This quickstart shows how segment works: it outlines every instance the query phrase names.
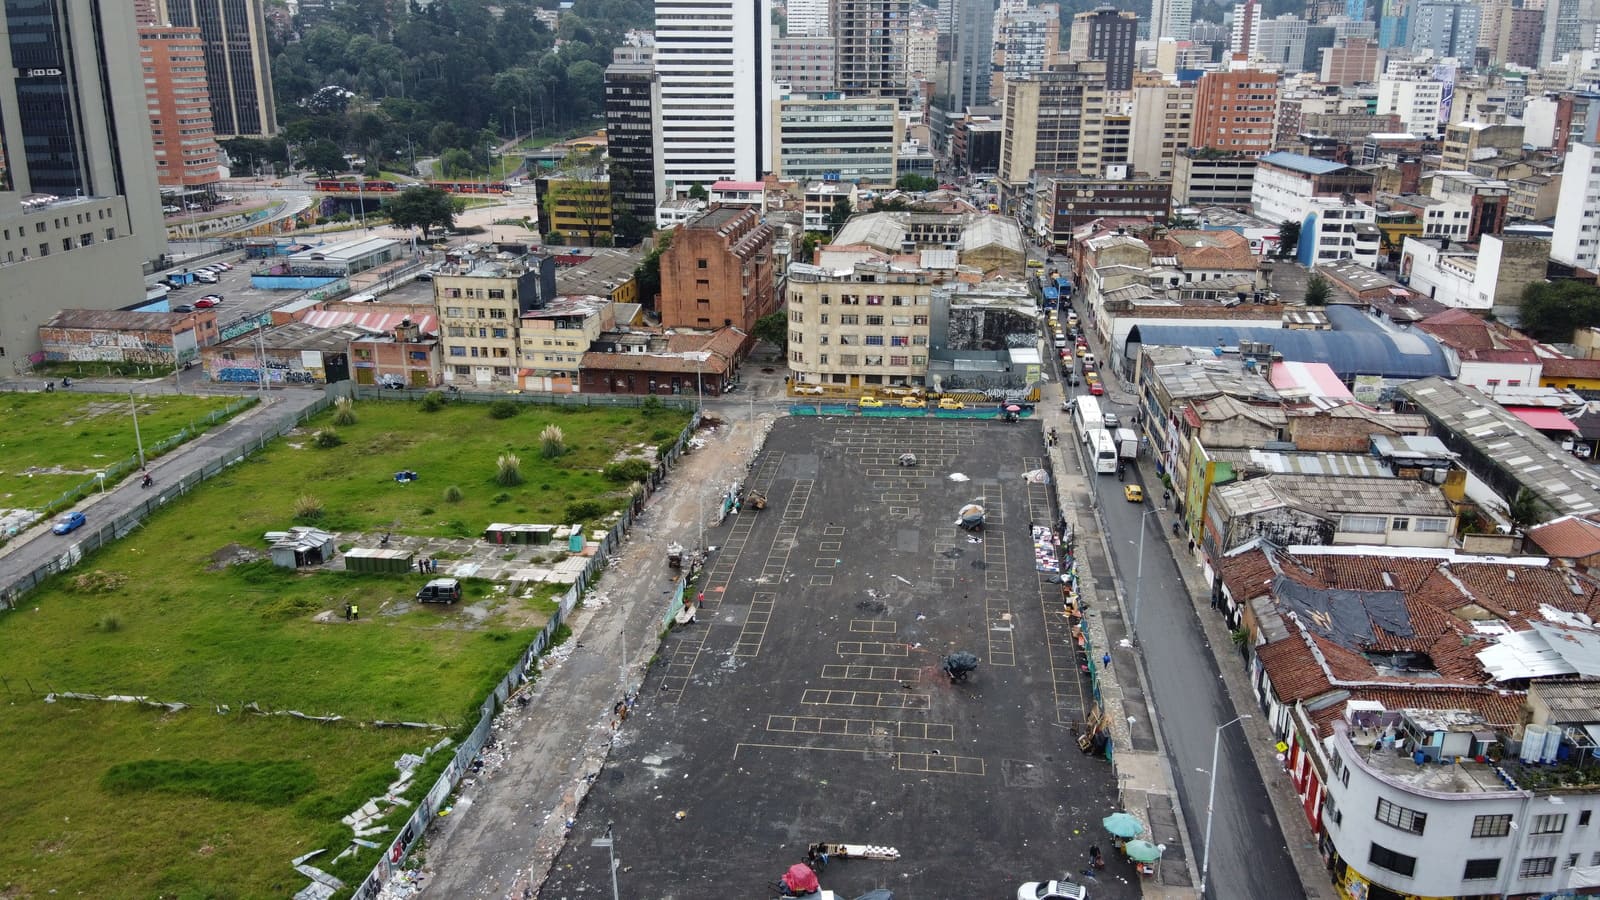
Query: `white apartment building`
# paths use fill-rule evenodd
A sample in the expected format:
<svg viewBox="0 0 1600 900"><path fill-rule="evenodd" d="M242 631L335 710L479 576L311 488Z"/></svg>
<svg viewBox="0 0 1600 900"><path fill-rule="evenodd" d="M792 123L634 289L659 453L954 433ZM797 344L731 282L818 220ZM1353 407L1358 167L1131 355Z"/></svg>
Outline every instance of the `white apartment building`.
<svg viewBox="0 0 1600 900"><path fill-rule="evenodd" d="M823 384L865 389L880 386L920 386L926 383L932 285L944 275L925 269L902 269L883 262L858 262L847 268L829 268L797 262L789 265L786 296L790 328L790 370L796 384Z"/></svg>
<svg viewBox="0 0 1600 900"><path fill-rule="evenodd" d="M1573 142L1569 148L1564 164L1551 248L1551 258L1558 262L1591 271L1600 270L1600 145L1586 142Z"/></svg>
<svg viewBox="0 0 1600 900"><path fill-rule="evenodd" d="M1314 197L1309 200L1309 213L1302 226L1300 261L1304 264L1311 265L1346 260L1371 268L1377 268L1381 237L1375 223L1376 210L1372 206L1359 202L1346 203L1335 197Z"/></svg>
<svg viewBox="0 0 1600 900"><path fill-rule="evenodd" d="M1443 81L1419 74L1402 72L1387 72L1379 79L1376 115L1398 114L1402 130L1421 135L1438 135L1441 129L1441 110L1444 87Z"/></svg>
<svg viewBox="0 0 1600 900"><path fill-rule="evenodd" d="M1191 34L1193 0L1153 0L1150 22L1150 37L1154 40L1169 38L1182 41L1189 39Z"/></svg>
<svg viewBox="0 0 1600 900"><path fill-rule="evenodd" d="M1174 171L1176 155L1188 147L1193 125L1196 89L1193 85L1162 84L1158 85L1136 85L1133 90L1131 163L1136 172L1162 177L1171 177Z"/></svg>
<svg viewBox="0 0 1600 900"><path fill-rule="evenodd" d="M1302 71L1308 23L1294 14L1284 14L1272 19L1262 18L1255 21L1255 32L1252 40L1251 59L1262 60L1273 66L1280 67L1287 75Z"/></svg>
<svg viewBox="0 0 1600 900"><path fill-rule="evenodd" d="M785 96L773 103L772 171L786 181L836 181L883 188L892 187L897 177L897 154L904 132L896 101L891 98L825 98L798 94Z"/></svg>
<svg viewBox="0 0 1600 900"><path fill-rule="evenodd" d="M656 68L660 82L663 174L670 193L685 193L691 185L729 179L749 181L760 180L763 166L770 157L770 132L767 123L772 95L771 60L771 13L769 0L732 1L658 0L655 9Z"/></svg>
<svg viewBox="0 0 1600 900"><path fill-rule="evenodd" d="M809 37L825 36L830 34L830 0L786 0L786 35L794 37L804 36Z"/></svg>

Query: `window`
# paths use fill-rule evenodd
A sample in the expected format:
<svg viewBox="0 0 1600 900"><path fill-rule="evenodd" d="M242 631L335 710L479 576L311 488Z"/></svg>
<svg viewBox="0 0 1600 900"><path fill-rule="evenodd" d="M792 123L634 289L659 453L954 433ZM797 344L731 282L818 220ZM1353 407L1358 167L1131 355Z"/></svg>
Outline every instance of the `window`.
<svg viewBox="0 0 1600 900"><path fill-rule="evenodd" d="M1553 874L1555 866L1555 857L1536 857L1523 859L1519 867L1519 877L1524 878L1541 877Z"/></svg>
<svg viewBox="0 0 1600 900"><path fill-rule="evenodd" d="M891 337L891 346L898 347L904 347L909 345L909 337L902 335L896 335Z"/></svg>
<svg viewBox="0 0 1600 900"><path fill-rule="evenodd" d="M790 316L790 321L796 323L803 323L803 312L799 311L791 311Z"/></svg>
<svg viewBox="0 0 1600 900"><path fill-rule="evenodd" d="M1470 859L1466 862L1462 879L1464 880L1493 879L1497 877L1500 860L1496 858L1485 858L1483 859Z"/></svg>
<svg viewBox="0 0 1600 900"><path fill-rule="evenodd" d="M859 325L859 316L854 314L844 314L840 316L840 325Z"/></svg>
<svg viewBox="0 0 1600 900"><path fill-rule="evenodd" d="M824 313L819 316L820 325L821 324L825 325L829 324L829 314Z"/></svg>
<svg viewBox="0 0 1600 900"><path fill-rule="evenodd" d="M1426 814L1403 807L1381 798L1377 802L1375 818L1379 821L1401 830L1417 834L1425 832Z"/></svg>
<svg viewBox="0 0 1600 900"><path fill-rule="evenodd" d="M1580 812L1577 824L1578 827L1585 827L1590 824L1591 816L1591 810L1584 810Z"/></svg>
<svg viewBox="0 0 1600 900"><path fill-rule="evenodd" d="M1410 522L1409 518L1403 517L1396 517L1391 520L1391 531L1406 531L1410 530Z"/></svg>
<svg viewBox="0 0 1600 900"><path fill-rule="evenodd" d="M1387 516L1370 516L1346 515L1341 517L1340 530L1347 532L1366 533L1383 533L1388 522Z"/></svg>
<svg viewBox="0 0 1600 900"><path fill-rule="evenodd" d="M708 259L697 259L697 269L708 269Z"/></svg>
<svg viewBox="0 0 1600 900"><path fill-rule="evenodd" d="M1448 531L1448 520L1441 518L1419 518L1414 520L1414 530L1418 532L1437 533L1442 533Z"/></svg>
<svg viewBox="0 0 1600 900"><path fill-rule="evenodd" d="M804 361L803 353L797 350L791 350L791 362L796 363L803 363Z"/></svg>
<svg viewBox="0 0 1600 900"><path fill-rule="evenodd" d="M1570 869L1576 867L1579 859L1579 854L1574 853L1567 856L1562 868Z"/></svg>
<svg viewBox="0 0 1600 900"><path fill-rule="evenodd" d="M1408 877L1413 874L1416 861L1414 857L1399 853L1377 844L1372 843L1369 855L1369 863ZM1550 861L1553 865L1554 861L1552 857Z"/></svg>
<svg viewBox="0 0 1600 900"><path fill-rule="evenodd" d="M870 326L882 326L884 323L884 317L880 315L868 315L866 318L866 324Z"/></svg>
<svg viewBox="0 0 1600 900"><path fill-rule="evenodd" d="M1489 837L1502 837L1509 834L1512 816L1507 814L1499 815L1479 815L1475 817L1470 837L1476 838Z"/></svg>
<svg viewBox="0 0 1600 900"><path fill-rule="evenodd" d="M1550 834L1564 832L1566 823L1567 814L1561 813L1559 814L1546 814L1535 816L1529 834Z"/></svg>

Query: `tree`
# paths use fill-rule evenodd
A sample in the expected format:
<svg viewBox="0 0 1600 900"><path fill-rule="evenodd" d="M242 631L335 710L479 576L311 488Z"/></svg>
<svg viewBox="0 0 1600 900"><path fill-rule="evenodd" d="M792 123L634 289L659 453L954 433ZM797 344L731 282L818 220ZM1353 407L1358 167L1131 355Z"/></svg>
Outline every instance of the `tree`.
<svg viewBox="0 0 1600 900"><path fill-rule="evenodd" d="M799 254L794 260L810 264L815 257L816 248L827 241L828 235L816 232L806 232L802 237Z"/></svg>
<svg viewBox="0 0 1600 900"><path fill-rule="evenodd" d="M1285 221L1280 224L1278 233L1279 245L1277 252L1278 257L1282 259L1292 258L1296 255L1301 233L1301 224L1291 221Z"/></svg>
<svg viewBox="0 0 1600 900"><path fill-rule="evenodd" d="M938 188L939 182L934 178L913 173L907 173L900 176L896 182L896 187L902 190L914 192L932 191Z"/></svg>
<svg viewBox="0 0 1600 900"><path fill-rule="evenodd" d="M1546 519L1546 507L1536 494L1526 488L1519 488L1517 493L1508 505L1508 516L1519 530L1524 530L1540 523Z"/></svg>
<svg viewBox="0 0 1600 900"><path fill-rule="evenodd" d="M301 150L301 166L315 170L319 174L331 174L347 171L348 165L338 145L326 139L314 141Z"/></svg>
<svg viewBox="0 0 1600 900"><path fill-rule="evenodd" d="M1520 320L1526 334L1542 341L1570 342L1577 330L1600 325L1600 288L1578 281L1567 280L1555 282L1536 282L1527 286L1523 291Z"/></svg>
<svg viewBox="0 0 1600 900"><path fill-rule="evenodd" d="M611 187L607 178L603 149L570 150L547 179L545 221L553 226L560 220L572 223L571 230L580 231L587 236L590 245L595 247L598 235L612 231Z"/></svg>
<svg viewBox="0 0 1600 900"><path fill-rule="evenodd" d="M762 317L755 322L751 335L758 340L770 343L778 347L783 353L787 354L789 338L788 315L785 311L780 310Z"/></svg>
<svg viewBox="0 0 1600 900"><path fill-rule="evenodd" d="M705 187L702 184L696 183L691 185L688 191L688 198L704 202L709 201L709 195Z"/></svg>
<svg viewBox="0 0 1600 900"><path fill-rule="evenodd" d="M836 233L850 217L854 211L850 201L847 196L838 196L834 202L833 206L825 220L832 232Z"/></svg>
<svg viewBox="0 0 1600 900"><path fill-rule="evenodd" d="M1305 297L1305 303L1309 306L1321 307L1327 305L1331 294L1331 287L1327 279L1319 273L1313 272L1308 279Z"/></svg>
<svg viewBox="0 0 1600 900"><path fill-rule="evenodd" d="M433 227L440 227L448 230L454 226L455 207L450 195L440 189L425 187L415 187L407 189L383 204L383 208L393 224L402 228L416 228L424 232Z"/></svg>
<svg viewBox="0 0 1600 900"><path fill-rule="evenodd" d="M634 276L638 289L638 298L645 307L654 309L656 297L660 291L661 280L660 273L660 259L663 252L670 246L672 233L669 231L662 234L656 244L646 255L634 272Z"/></svg>

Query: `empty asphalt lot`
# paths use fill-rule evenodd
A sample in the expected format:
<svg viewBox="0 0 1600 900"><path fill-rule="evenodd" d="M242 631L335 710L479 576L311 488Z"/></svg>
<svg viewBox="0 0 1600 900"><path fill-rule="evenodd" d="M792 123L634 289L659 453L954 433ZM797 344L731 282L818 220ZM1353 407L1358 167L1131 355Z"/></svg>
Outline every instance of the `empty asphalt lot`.
<svg viewBox="0 0 1600 900"><path fill-rule="evenodd" d="M614 821L621 896L643 898L757 898L815 840L896 847L898 861L837 860L823 872L822 884L846 899L885 886L900 900L1014 897L1018 882L1076 873L1097 841L1111 861L1090 893L1099 900L1136 897L1129 864L1113 857L1098 822L1114 808L1115 780L1108 762L1081 754L1075 740L1089 701L1053 574L1037 571L1029 524L1055 521L1049 487L1027 484L1022 472L1044 465L1039 425L936 420L789 417L777 421L751 480L770 497L765 511L746 511L706 535L714 546L699 623L670 634L540 896L548 900L602 896L610 891L605 850L589 846ZM982 662L968 683L954 685L938 670L945 653L968 650ZM958 508L975 499L989 509L989 526L976 537L954 526ZM904 451L919 456L914 469L895 465Z"/></svg>

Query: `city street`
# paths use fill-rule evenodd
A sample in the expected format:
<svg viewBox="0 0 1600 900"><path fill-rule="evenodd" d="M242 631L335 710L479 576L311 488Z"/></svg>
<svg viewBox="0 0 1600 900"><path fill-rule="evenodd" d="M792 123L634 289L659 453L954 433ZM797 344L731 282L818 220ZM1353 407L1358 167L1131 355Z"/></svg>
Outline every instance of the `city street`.
<svg viewBox="0 0 1600 900"><path fill-rule="evenodd" d="M1205 850L1206 812L1216 728L1238 716L1198 618L1180 565L1187 565L1187 537L1173 538L1168 514L1150 512L1162 506L1162 486L1150 464L1130 467L1124 481L1112 475L1091 475L1094 502L1098 505L1116 580L1122 587L1130 622L1120 624L1137 634L1136 650L1147 679L1157 721L1176 776L1198 868ZM1279 821L1240 723L1222 729L1216 776L1216 801L1211 837L1208 896L1230 900L1279 900L1304 896L1301 877L1290 857ZM1111 362L1120 348L1107 347L1091 332L1090 346L1102 361L1109 390L1100 400L1103 409L1130 423L1137 410L1130 387L1119 381ZM1123 495L1124 483L1143 483L1145 503L1129 503ZM1142 573L1139 566L1141 527L1144 531ZM1085 391L1062 384L1065 393ZM1253 702L1246 697L1242 706L1253 709Z"/></svg>

